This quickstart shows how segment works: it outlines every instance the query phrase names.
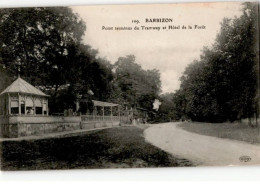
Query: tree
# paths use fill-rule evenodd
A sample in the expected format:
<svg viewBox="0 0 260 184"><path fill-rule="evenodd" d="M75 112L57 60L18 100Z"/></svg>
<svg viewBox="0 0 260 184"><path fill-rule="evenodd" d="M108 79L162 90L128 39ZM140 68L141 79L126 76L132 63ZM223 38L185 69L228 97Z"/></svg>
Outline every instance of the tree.
<svg viewBox="0 0 260 184"><path fill-rule="evenodd" d="M164 94L161 94L159 100L160 98L161 105L159 107L159 113L164 115L164 121L169 121L167 122L174 120L179 119L181 118L177 118L175 113L174 100L173 102L174 94L172 93L168 93Z"/></svg>
<svg viewBox="0 0 260 184"><path fill-rule="evenodd" d="M67 59L70 46L76 43L79 43L86 27L82 20L78 16L74 14L70 8L61 7L57 8L20 8L0 9L0 46L1 50L0 55L2 63L10 73L17 76L17 68L19 64L21 68L21 74L23 77L34 85L39 84L51 85L57 87L65 83L66 75L65 70L70 67L63 67L67 64L72 64Z"/></svg>
<svg viewBox="0 0 260 184"><path fill-rule="evenodd" d="M112 98L116 98L120 101L124 103L130 104L132 106L139 106L143 108L152 109L153 107L153 102L156 97L157 99L160 92L161 84L159 71L154 69L152 70L144 70L140 65L135 62L135 56L131 55L126 56L118 58L118 61L114 64L115 78L113 84L116 92Z"/></svg>
<svg viewBox="0 0 260 184"><path fill-rule="evenodd" d="M73 13L71 9L66 7L60 7L56 8L20 8L0 9L0 75L4 75L8 74L10 79L14 79L18 72L20 66L21 76L26 80L37 87L41 87L42 90L51 95L49 106L52 112L62 112L66 108L70 108L76 105L73 103L80 97L89 99L90 95L87 93L91 90L95 93L90 97L102 100L109 98L112 76L111 65L103 59L97 56L98 51L93 49L89 46L81 43L86 28L85 24L78 15Z"/></svg>
<svg viewBox="0 0 260 184"><path fill-rule="evenodd" d="M221 29L212 48L204 48L199 61L195 61L187 67L181 79L181 89L180 89L185 97L185 112L188 117L195 121L203 121L218 122L239 120L243 118L250 118L255 115L258 116L258 108L257 79L259 76L257 64L259 59L257 51L258 46L257 37L257 19L257 3L245 3L242 17L231 19L224 19L221 25Z"/></svg>
<svg viewBox="0 0 260 184"><path fill-rule="evenodd" d="M0 92L1 92L7 87L10 85L13 79L10 75L9 76L2 64L0 64Z"/></svg>

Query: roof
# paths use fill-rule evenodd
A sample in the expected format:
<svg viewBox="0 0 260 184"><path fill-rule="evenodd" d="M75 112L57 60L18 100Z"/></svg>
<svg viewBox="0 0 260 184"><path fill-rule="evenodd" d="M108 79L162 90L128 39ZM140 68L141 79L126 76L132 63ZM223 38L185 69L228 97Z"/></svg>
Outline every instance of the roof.
<svg viewBox="0 0 260 184"><path fill-rule="evenodd" d="M139 107L136 107L136 109L142 110L144 111L148 111L150 110Z"/></svg>
<svg viewBox="0 0 260 184"><path fill-rule="evenodd" d="M105 102L93 100L92 101L94 104L94 106L98 106L109 107L117 106L120 104L117 104Z"/></svg>
<svg viewBox="0 0 260 184"><path fill-rule="evenodd" d="M50 96L45 94L42 91L36 88L21 78L19 76L12 84L3 91L0 95L7 93L19 93L30 94L40 96Z"/></svg>

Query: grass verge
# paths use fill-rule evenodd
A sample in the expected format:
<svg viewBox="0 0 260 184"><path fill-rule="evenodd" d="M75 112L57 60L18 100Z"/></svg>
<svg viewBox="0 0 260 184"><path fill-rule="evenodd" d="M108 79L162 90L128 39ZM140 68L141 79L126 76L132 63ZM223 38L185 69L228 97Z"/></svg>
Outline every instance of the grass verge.
<svg viewBox="0 0 260 184"><path fill-rule="evenodd" d="M203 135L213 136L215 137L224 138L242 141L247 142L253 144L260 144L260 135L259 128L253 128L248 126L248 125L241 123L202 123L195 122L191 123L182 123L177 126L179 126L185 130Z"/></svg>
<svg viewBox="0 0 260 184"><path fill-rule="evenodd" d="M176 158L154 146L144 141L143 132L144 128L130 127L120 127L116 128L100 130L76 136L59 138L52 138L39 140L17 141L5 141L0 144L1 160L1 170L32 170L55 169L77 169L100 168L131 168L154 167L167 167L192 166L192 163L184 159Z"/></svg>

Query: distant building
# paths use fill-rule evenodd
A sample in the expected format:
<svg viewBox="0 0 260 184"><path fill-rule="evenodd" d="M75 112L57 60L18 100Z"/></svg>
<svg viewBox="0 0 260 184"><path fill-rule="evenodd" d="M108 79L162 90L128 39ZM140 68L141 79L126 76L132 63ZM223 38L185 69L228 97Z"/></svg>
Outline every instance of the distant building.
<svg viewBox="0 0 260 184"><path fill-rule="evenodd" d="M35 115L48 116L48 95L47 95L24 80L22 78L18 77L15 81L0 94L0 115L8 116L13 115Z"/></svg>

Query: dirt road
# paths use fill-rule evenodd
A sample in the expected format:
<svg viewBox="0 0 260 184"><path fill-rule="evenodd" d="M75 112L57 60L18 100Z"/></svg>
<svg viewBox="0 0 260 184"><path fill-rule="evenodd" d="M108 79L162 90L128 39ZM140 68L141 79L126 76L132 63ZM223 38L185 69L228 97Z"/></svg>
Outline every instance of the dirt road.
<svg viewBox="0 0 260 184"><path fill-rule="evenodd" d="M197 165L206 166L248 165L260 165L260 145L254 145L247 143L239 141L224 139L192 133L184 130L177 126L178 123L166 123L154 125L144 131L145 140L173 155L190 160Z"/></svg>

